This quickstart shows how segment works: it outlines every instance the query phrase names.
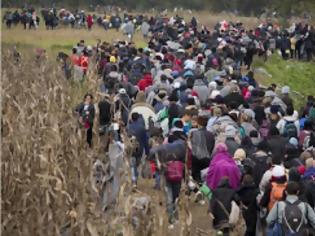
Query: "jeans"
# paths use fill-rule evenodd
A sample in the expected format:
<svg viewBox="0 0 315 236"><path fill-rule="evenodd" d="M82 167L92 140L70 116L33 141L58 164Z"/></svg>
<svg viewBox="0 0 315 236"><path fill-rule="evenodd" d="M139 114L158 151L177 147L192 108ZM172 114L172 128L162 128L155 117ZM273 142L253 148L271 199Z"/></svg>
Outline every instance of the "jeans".
<svg viewBox="0 0 315 236"><path fill-rule="evenodd" d="M160 185L161 179L160 171L158 170L156 170L154 174L155 182L155 188L160 189Z"/></svg>
<svg viewBox="0 0 315 236"><path fill-rule="evenodd" d="M170 224L174 223L175 219L179 217L178 216L176 209L176 203L175 205L176 200L179 196L180 191L181 187L181 182L177 183L171 183L166 180L165 181L165 188L167 200L167 213L169 218L169 222Z"/></svg>

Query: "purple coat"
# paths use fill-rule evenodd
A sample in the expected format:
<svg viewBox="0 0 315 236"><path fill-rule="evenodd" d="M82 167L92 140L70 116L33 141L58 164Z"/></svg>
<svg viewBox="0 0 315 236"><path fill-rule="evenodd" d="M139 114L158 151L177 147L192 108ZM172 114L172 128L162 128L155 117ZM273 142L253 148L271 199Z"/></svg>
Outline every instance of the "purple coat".
<svg viewBox="0 0 315 236"><path fill-rule="evenodd" d="M223 177L228 177L230 185L233 189L237 189L239 187L241 174L239 169L235 162L228 152L227 150L217 150L210 164L208 171L207 180L207 184L210 189L215 190L218 185L220 181Z"/></svg>

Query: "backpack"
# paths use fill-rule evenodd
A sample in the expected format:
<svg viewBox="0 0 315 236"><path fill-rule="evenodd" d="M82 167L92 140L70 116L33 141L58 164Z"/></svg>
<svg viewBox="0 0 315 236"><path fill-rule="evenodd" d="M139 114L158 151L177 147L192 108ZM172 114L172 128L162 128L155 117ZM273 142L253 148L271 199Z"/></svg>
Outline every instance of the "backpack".
<svg viewBox="0 0 315 236"><path fill-rule="evenodd" d="M255 162L255 166L253 167L253 171L252 175L254 179L256 185L259 186L261 180L265 172L270 168L269 163L270 156L266 155L259 156L255 154L253 154L253 156L251 159Z"/></svg>
<svg viewBox="0 0 315 236"><path fill-rule="evenodd" d="M165 176L166 178L166 180L172 183L180 183L183 178L184 165L183 162L179 161L170 161L168 162L167 163Z"/></svg>
<svg viewBox="0 0 315 236"><path fill-rule="evenodd" d="M287 184L286 183L280 184L273 182L272 183L272 187L270 195L270 198L268 206L268 208L269 212L277 201L281 201L283 197L283 193L285 189Z"/></svg>
<svg viewBox="0 0 315 236"><path fill-rule="evenodd" d="M284 128L284 136L289 138L294 137L296 138L298 136L297 131L297 127L296 129L295 122L293 121L284 121L286 122Z"/></svg>
<svg viewBox="0 0 315 236"><path fill-rule="evenodd" d="M273 226L269 228L267 228L266 235L269 236L281 236L283 235L283 231L282 226L279 222L278 219L279 218L278 216L276 222L274 222ZM276 207L277 217L278 215L279 211L278 209L278 205L280 204L277 204Z"/></svg>
<svg viewBox="0 0 315 236"><path fill-rule="evenodd" d="M246 158L243 162L243 170L242 174L244 175L246 174L253 175L255 166L256 166L256 163L250 158Z"/></svg>
<svg viewBox="0 0 315 236"><path fill-rule="evenodd" d="M284 201L285 205L283 213L282 227L285 235L297 235L295 236L302 235L300 236L305 235L301 232L304 230L304 219L305 217L302 212L298 205L302 202L298 200L293 203L288 202L290 201ZM304 203L305 209L307 209L305 204Z"/></svg>

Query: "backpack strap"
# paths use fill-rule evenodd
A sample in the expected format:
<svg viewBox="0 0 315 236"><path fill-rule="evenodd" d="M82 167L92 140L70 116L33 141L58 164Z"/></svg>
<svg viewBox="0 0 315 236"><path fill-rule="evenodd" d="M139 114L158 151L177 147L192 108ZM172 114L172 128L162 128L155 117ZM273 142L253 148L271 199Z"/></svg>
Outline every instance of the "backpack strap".
<svg viewBox="0 0 315 236"><path fill-rule="evenodd" d="M216 197L215 198L215 199L220 206L221 208L224 212L229 219L229 215L230 215L225 207L221 201Z"/></svg>

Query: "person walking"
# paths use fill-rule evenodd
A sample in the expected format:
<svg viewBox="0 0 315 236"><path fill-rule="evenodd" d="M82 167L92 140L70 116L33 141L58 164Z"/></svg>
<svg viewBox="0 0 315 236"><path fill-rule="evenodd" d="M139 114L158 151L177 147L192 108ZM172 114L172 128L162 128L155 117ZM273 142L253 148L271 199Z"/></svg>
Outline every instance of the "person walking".
<svg viewBox="0 0 315 236"><path fill-rule="evenodd" d="M86 131L86 139L88 144L90 148L92 147L93 127L95 114L95 110L93 102L93 96L90 94L86 94L84 97L84 101L77 107L76 111L79 116L79 121Z"/></svg>
<svg viewBox="0 0 315 236"><path fill-rule="evenodd" d="M299 184L295 182L290 182L287 186L285 191L287 196L286 195L285 201L280 201L275 204L269 213L266 219L269 233L274 233L271 235L300 235L307 236L314 235L315 229L315 212L308 203L300 201L298 197L300 189L299 188Z"/></svg>
<svg viewBox="0 0 315 236"><path fill-rule="evenodd" d="M88 29L90 32L92 30L93 22L94 24L93 18L91 14L90 13L87 17L87 21L86 19L87 23Z"/></svg>

